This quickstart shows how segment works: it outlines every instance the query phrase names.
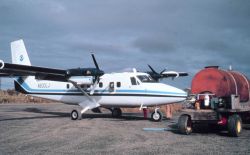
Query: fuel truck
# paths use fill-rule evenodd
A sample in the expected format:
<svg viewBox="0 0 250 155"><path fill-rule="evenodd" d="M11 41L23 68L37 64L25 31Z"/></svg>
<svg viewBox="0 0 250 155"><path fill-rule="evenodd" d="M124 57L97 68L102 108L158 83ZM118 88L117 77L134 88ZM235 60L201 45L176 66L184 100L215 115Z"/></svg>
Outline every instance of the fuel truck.
<svg viewBox="0 0 250 155"><path fill-rule="evenodd" d="M196 74L192 80L191 88L189 97L186 104L187 108L182 111L180 116L178 120L178 126L180 133L189 135L188 134L192 133L194 127L200 124L204 124L214 126L227 130L230 136L237 137L241 134L242 130L242 122L247 121L250 115L250 96L249 91L250 87L248 78L240 72L229 70L225 70L221 69L217 66L208 66L203 69Z"/></svg>

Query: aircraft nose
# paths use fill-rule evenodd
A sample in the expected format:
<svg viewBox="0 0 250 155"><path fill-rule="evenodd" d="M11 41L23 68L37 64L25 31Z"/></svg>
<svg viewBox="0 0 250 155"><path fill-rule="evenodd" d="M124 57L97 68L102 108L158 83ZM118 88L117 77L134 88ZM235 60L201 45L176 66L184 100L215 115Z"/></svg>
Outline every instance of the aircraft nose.
<svg viewBox="0 0 250 155"><path fill-rule="evenodd" d="M187 97L187 92L185 92L185 91L181 89L177 89L176 92L182 96Z"/></svg>
<svg viewBox="0 0 250 155"><path fill-rule="evenodd" d="M175 96L175 102L180 102L186 100L187 96L187 92L184 91L184 90L174 87L170 86L172 91L172 92L171 96L172 94L174 98Z"/></svg>

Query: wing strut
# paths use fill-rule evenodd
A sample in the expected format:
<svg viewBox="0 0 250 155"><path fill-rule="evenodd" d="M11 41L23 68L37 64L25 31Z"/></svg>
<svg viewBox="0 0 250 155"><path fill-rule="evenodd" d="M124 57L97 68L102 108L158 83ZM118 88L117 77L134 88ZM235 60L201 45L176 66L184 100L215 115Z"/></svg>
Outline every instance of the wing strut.
<svg viewBox="0 0 250 155"><path fill-rule="evenodd" d="M83 101L78 104L84 109L81 110L81 114L82 114L88 110L96 108L100 106L100 104L96 102L96 101L95 99L90 97L86 91L84 91L79 85L78 86L76 82L69 80L68 81L74 85L77 89L81 91L83 95L87 97L88 101Z"/></svg>

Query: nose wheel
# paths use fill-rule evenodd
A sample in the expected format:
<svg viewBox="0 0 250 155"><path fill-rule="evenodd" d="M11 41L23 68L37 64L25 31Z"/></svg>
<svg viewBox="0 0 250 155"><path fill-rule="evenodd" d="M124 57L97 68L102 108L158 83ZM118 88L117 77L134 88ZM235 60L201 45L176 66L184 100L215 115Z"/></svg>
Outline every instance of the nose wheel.
<svg viewBox="0 0 250 155"><path fill-rule="evenodd" d="M154 109L156 110L151 114L151 120L155 122L160 122L162 119L162 114L159 110L159 108Z"/></svg>

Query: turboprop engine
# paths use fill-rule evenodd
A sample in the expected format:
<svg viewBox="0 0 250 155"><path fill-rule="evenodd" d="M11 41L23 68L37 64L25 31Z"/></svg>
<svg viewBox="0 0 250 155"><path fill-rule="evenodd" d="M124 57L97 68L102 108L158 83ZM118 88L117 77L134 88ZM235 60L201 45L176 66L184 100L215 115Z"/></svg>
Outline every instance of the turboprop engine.
<svg viewBox="0 0 250 155"><path fill-rule="evenodd" d="M73 76L69 78L69 81L73 81L74 82L78 85L93 85L94 78L92 77L94 76Z"/></svg>

